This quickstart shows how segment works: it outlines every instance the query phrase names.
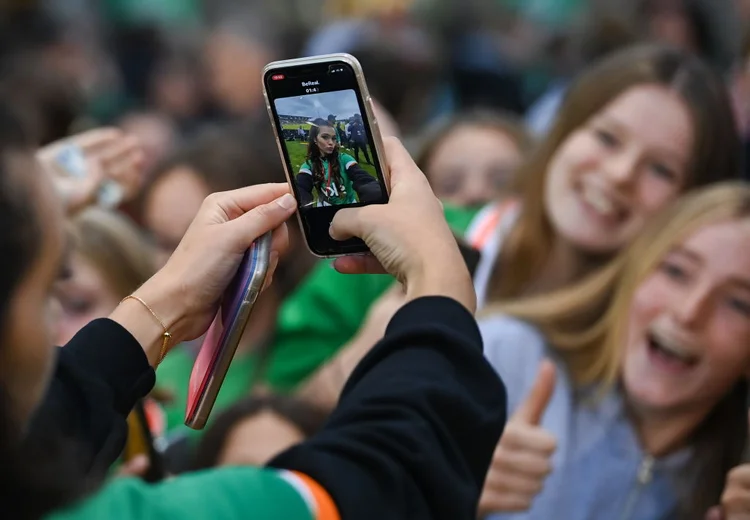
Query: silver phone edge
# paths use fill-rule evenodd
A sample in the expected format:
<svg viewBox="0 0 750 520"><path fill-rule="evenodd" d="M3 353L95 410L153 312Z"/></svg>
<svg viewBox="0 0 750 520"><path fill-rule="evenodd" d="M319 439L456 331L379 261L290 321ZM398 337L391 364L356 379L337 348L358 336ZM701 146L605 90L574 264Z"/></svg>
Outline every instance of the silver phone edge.
<svg viewBox="0 0 750 520"><path fill-rule="evenodd" d="M258 297L265 282L270 264L271 236L270 232L259 238L257 242L259 250L257 264L244 295L237 318L230 326L231 331L227 340L227 347L222 350L215 370L206 386L204 392L199 396L194 417L186 419L185 424L192 429L199 430L204 428L209 418L217 397L225 378Z"/></svg>
<svg viewBox="0 0 750 520"><path fill-rule="evenodd" d="M344 53L337 53L324 55L271 62L264 67L261 78L264 99L285 174L292 193L294 193L293 180L293 175L284 159L283 143L274 118L265 82L266 75L273 70L293 66L318 64L333 61L343 61L351 66L355 72L356 81L364 102L370 132L373 137L373 144L381 165L386 191L390 198L390 174L384 150L383 137L375 114L371 96L364 77L364 73L360 63L354 56ZM305 246L310 253L319 258L334 258L344 256L350 256L351 254L322 255L312 250L307 239L304 240ZM305 235L305 229L299 210L295 214L301 230Z"/></svg>

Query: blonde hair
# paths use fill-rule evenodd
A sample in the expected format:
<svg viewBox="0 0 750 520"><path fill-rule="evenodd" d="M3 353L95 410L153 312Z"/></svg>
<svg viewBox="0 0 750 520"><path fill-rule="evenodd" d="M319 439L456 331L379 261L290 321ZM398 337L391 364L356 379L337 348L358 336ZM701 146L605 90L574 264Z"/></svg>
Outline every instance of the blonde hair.
<svg viewBox="0 0 750 520"><path fill-rule="evenodd" d="M724 220L750 217L750 185L738 181L722 183L683 197L654 219L632 244L605 267L578 283L544 296L535 296L489 307L486 313L503 312L534 324L546 337L551 347L560 353L577 385L599 384L607 388L615 383L619 375L622 340L625 336L632 297L637 287L657 266L674 245L702 226Z"/></svg>
<svg viewBox="0 0 750 520"><path fill-rule="evenodd" d="M136 226L123 215L97 208L89 208L75 216L69 223L68 230L74 250L95 266L119 299L133 292L154 274L156 267L153 248Z"/></svg>
<svg viewBox="0 0 750 520"><path fill-rule="evenodd" d="M740 178L742 149L729 97L721 78L694 56L667 47L647 45L633 47L606 58L589 70L570 88L551 131L525 163L517 170L518 190L522 197L523 208L518 221L507 240L494 267L488 290L489 301L498 301L517 297L526 289L546 263L555 240L555 232L546 212L543 194L545 189L548 166L556 151L571 134L617 97L632 87L650 84L662 85L676 92L685 103L691 115L695 136L687 189L716 182ZM600 265L612 256L594 259Z"/></svg>

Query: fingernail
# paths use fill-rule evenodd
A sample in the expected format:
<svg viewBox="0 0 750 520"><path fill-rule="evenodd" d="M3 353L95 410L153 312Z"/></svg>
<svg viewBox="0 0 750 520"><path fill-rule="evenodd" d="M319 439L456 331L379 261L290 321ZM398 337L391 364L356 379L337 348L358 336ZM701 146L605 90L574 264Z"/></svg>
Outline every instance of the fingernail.
<svg viewBox="0 0 750 520"><path fill-rule="evenodd" d="M290 194L286 194L276 200L280 206L286 210L290 210L296 208L296 199Z"/></svg>

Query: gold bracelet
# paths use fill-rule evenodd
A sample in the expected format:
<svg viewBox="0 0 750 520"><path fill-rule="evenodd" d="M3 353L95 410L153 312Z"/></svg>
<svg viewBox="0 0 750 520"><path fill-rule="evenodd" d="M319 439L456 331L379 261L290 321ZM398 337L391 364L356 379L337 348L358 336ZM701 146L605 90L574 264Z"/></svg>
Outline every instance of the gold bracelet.
<svg viewBox="0 0 750 520"><path fill-rule="evenodd" d="M123 298L120 303L122 303L130 299L137 301L147 309L164 330L163 335L162 344L159 357L154 368L158 367L166 355L168 350L169 341L171 340L172 336L168 329L162 320L144 300L137 296L134 295L130 295Z"/></svg>

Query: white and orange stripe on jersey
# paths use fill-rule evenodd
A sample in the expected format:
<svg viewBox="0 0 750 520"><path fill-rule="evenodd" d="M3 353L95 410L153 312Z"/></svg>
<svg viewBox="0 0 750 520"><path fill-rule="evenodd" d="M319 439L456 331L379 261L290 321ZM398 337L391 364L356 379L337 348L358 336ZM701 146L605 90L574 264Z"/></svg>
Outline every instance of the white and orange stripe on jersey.
<svg viewBox="0 0 750 520"><path fill-rule="evenodd" d="M468 243L482 254L474 275L474 282L477 299L479 309L485 304L487 290L495 263L498 257L504 240L515 223L521 208L520 202L515 199L509 199L486 206L480 211L469 226L466 236Z"/></svg>

